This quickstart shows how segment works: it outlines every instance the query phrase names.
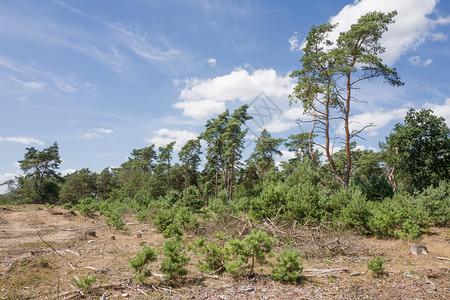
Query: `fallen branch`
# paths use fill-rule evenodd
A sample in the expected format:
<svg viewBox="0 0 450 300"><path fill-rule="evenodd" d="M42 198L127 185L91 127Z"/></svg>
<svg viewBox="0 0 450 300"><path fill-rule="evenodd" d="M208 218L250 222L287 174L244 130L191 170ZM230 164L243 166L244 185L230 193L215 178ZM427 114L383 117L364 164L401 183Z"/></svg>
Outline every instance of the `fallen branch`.
<svg viewBox="0 0 450 300"><path fill-rule="evenodd" d="M60 226L60 230L67 231L76 231L76 229L61 227Z"/></svg>
<svg viewBox="0 0 450 300"><path fill-rule="evenodd" d="M65 296L67 296L68 297L62 298L65 299L70 299L74 298L78 296L82 293L82 290L80 289L74 289L76 290L71 290L57 295L57 298ZM110 284L104 284L93 287L90 288L90 291L92 291L104 288L122 288L125 286L121 283L114 283ZM75 293L76 294L72 295L69 294ZM69 296L68 296L66 295L71 295Z"/></svg>
<svg viewBox="0 0 450 300"><path fill-rule="evenodd" d="M58 251L54 248L49 244L43 240L41 236L40 236L38 232L36 233L37 235L43 243L51 248L57 255L61 257L61 255L57 252Z"/></svg>
<svg viewBox="0 0 450 300"><path fill-rule="evenodd" d="M448 261L450 261L450 259L449 258L441 257L437 257L437 259Z"/></svg>
<svg viewBox="0 0 450 300"><path fill-rule="evenodd" d="M431 284L433 287L436 292L437 290L437 289L436 285L427 278L427 276L424 276L425 280L425 282Z"/></svg>
<svg viewBox="0 0 450 300"><path fill-rule="evenodd" d="M66 251L74 255L79 256L80 256L80 254L76 252L69 249L66 250Z"/></svg>
<svg viewBox="0 0 450 300"><path fill-rule="evenodd" d="M331 269L309 269L304 271L310 273L314 273L316 274L306 275L307 276L319 276L326 275L330 273L337 272L349 272L348 269L349 268L341 267L343 268Z"/></svg>

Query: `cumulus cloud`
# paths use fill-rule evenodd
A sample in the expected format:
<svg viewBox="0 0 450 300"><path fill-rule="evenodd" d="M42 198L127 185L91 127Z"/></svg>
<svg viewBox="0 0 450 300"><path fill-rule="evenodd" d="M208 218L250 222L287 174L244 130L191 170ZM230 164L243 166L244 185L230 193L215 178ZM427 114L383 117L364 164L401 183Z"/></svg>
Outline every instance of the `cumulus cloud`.
<svg viewBox="0 0 450 300"><path fill-rule="evenodd" d="M351 24L355 23L360 16L372 11L380 11L386 13L395 10L399 13L395 19L395 23L390 25L388 30L383 37L381 43L386 48L386 52L381 56L386 64L391 65L403 54L409 50L414 49L428 39L433 40L441 40L445 38L445 34L432 32L439 25L449 24L450 17L440 18L435 20L428 17L433 11L438 1L434 0L379 0L375 1L371 0L356 0L353 4L346 5L338 14L330 19L330 22L339 24L335 31L330 37L333 40L337 39L339 32L345 31L349 29Z"/></svg>
<svg viewBox="0 0 450 300"><path fill-rule="evenodd" d="M36 144L41 146L44 145L44 142L40 141L39 139L27 137L0 137L0 142L13 142L25 144Z"/></svg>
<svg viewBox="0 0 450 300"><path fill-rule="evenodd" d="M297 126L296 125L295 121L291 120L286 121L281 118L274 118L270 123L264 126L268 131L274 133L279 132L283 132L288 130L295 126Z"/></svg>
<svg viewBox="0 0 450 300"><path fill-rule="evenodd" d="M443 117L446 121L447 125L450 126L450 98L447 98L444 104L440 105L441 104L431 103L425 103L424 106L425 109L431 109L436 116Z"/></svg>
<svg viewBox="0 0 450 300"><path fill-rule="evenodd" d="M173 130L164 128L154 132L154 136L151 138L145 139L145 142L152 144L155 144L156 147L164 146L171 142L175 141L174 150L179 151L185 145L188 140L195 139L199 136L197 135L199 134L185 130Z"/></svg>
<svg viewBox="0 0 450 300"><path fill-rule="evenodd" d="M424 67L426 67L432 63L432 59L427 59L424 61L419 57L421 56L413 56L408 58L409 63L414 66L418 66L420 65Z"/></svg>
<svg viewBox="0 0 450 300"><path fill-rule="evenodd" d="M209 58L207 61L209 65L213 67L214 66L216 65L216 59L212 58Z"/></svg>
<svg viewBox="0 0 450 300"><path fill-rule="evenodd" d="M374 136L378 134L378 130L384 127L394 120L399 120L403 119L406 114L408 110L407 108L400 108L387 111L383 109L376 110L378 111L365 112L361 114L355 115L350 118L350 131L357 131L368 125L372 123L373 126L366 128L365 131L369 136ZM337 129L337 133L341 135L345 135L344 128L344 123L342 122Z"/></svg>
<svg viewBox="0 0 450 300"><path fill-rule="evenodd" d="M276 71L272 69L260 69L250 72L244 69L238 69L233 71L229 74L213 78L202 80L196 78L185 80L186 85L180 94L180 101L173 105L174 108L183 109L183 115L192 117L197 119L201 119L214 113L218 113L224 110L226 101L232 101L249 102L253 100L262 92L269 98L273 100L282 99L287 99L295 84L295 80L289 77L289 75L283 76L278 75Z"/></svg>
<svg viewBox="0 0 450 300"><path fill-rule="evenodd" d="M173 105L174 108L182 109L183 110L182 114L185 116L189 116L198 119L204 119L214 114L217 114L225 111L225 102L221 101L209 100L200 100L196 101L186 101L178 102Z"/></svg>

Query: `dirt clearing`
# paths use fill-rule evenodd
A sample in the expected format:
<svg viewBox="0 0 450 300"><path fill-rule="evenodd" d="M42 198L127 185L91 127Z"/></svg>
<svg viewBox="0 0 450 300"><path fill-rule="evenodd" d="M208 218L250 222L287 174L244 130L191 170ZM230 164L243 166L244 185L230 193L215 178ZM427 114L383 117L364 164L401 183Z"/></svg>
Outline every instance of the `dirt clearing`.
<svg viewBox="0 0 450 300"><path fill-rule="evenodd" d="M161 252L164 240L151 224L137 222L134 215L126 215L127 231L110 231L102 217L87 218L75 212L58 208L47 208L43 206L28 205L24 206L4 206L0 208L0 299L72 299L83 298L82 293L88 298L117 299L125 298L134 299L362 299L450 299L450 261L438 258L450 258L449 228L434 228L421 240L413 242L427 246L430 255L408 255L410 242L399 240L381 240L359 237L357 243L368 249L365 254L318 258L304 258L304 280L296 285L286 285L274 281L269 277L270 271L266 268L256 270L259 275L251 279L235 278L227 274L219 276L203 276L194 265L197 258L193 252L188 276L175 286L166 284L159 271L161 256L149 266L154 275L142 285L137 286L130 281L132 275L128 269L128 261L146 243ZM384 267L388 275L375 279L367 269L366 261L379 255L386 259ZM91 275L96 275L96 282L92 285L94 290L88 293L77 291L73 284L74 276L80 279ZM197 237L184 236L186 244ZM95 232L95 236L86 235L86 231Z"/></svg>

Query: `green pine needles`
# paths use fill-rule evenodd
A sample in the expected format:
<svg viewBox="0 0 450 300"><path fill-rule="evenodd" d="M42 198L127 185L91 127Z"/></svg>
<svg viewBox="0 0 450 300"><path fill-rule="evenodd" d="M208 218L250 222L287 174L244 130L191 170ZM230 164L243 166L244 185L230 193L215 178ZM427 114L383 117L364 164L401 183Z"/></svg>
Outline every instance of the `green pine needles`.
<svg viewBox="0 0 450 300"><path fill-rule="evenodd" d="M186 268L190 260L185 251L182 242L177 236L166 241L163 247L163 253L164 257L161 266L160 270L165 274L165 278L169 280L173 280L182 276L186 275L188 272Z"/></svg>
<svg viewBox="0 0 450 300"><path fill-rule="evenodd" d="M147 269L147 265L152 262L156 261L158 255L155 249L151 247L147 247L147 245L144 245L141 251L137 252L134 259L129 259L130 269L134 274L133 282L138 283L143 282L146 278L151 276L151 271Z"/></svg>
<svg viewBox="0 0 450 300"><path fill-rule="evenodd" d="M272 270L271 275L273 279L281 282L295 284L302 276L303 267L303 263L299 256L299 250L293 250L292 245L289 245L278 257L276 263Z"/></svg>

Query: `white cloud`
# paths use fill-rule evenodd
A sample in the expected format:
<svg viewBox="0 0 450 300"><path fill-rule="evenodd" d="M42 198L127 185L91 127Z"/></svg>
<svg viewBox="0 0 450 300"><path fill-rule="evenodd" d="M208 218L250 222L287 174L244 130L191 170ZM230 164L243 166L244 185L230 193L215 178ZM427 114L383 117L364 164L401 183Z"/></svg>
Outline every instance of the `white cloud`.
<svg viewBox="0 0 450 300"><path fill-rule="evenodd" d="M434 41L446 41L448 39L448 35L441 32L437 32L439 33L430 33L430 35L429 35L431 40Z"/></svg>
<svg viewBox="0 0 450 300"><path fill-rule="evenodd" d="M435 19L435 23L442 25L445 25L450 24L450 16L446 16L448 17L439 17L436 21Z"/></svg>
<svg viewBox="0 0 450 300"><path fill-rule="evenodd" d="M450 126L450 98L447 98L444 104L441 105L433 103L426 103L424 104L424 108L432 110L434 115L441 117L443 117L446 121L447 125Z"/></svg>
<svg viewBox="0 0 450 300"><path fill-rule="evenodd" d="M101 138L105 137L105 135L113 133L113 130L104 128L97 128L93 129L88 131L90 132L88 132L83 135L84 138L92 138L97 137Z"/></svg>
<svg viewBox="0 0 450 300"><path fill-rule="evenodd" d="M78 82L68 74L58 74L32 67L31 65L16 61L0 56L0 66L14 72L14 74L3 79L10 85L8 93L13 94L17 94L22 100L22 98L26 99L30 92L37 92L48 86L52 92L62 91L68 93L73 93L79 90L80 87L88 87L89 83L82 84ZM22 80L15 77L22 77Z"/></svg>
<svg viewBox="0 0 450 300"><path fill-rule="evenodd" d="M0 184L1 184L7 181L8 180L14 179L17 175L16 173L3 173L5 174L0 174Z"/></svg>
<svg viewBox="0 0 450 300"><path fill-rule="evenodd" d="M32 89L40 89L46 85L46 84L42 82L31 81L29 82L24 83L24 86Z"/></svg>
<svg viewBox="0 0 450 300"><path fill-rule="evenodd" d="M291 108L290 109L283 113L283 117L285 117L291 120L295 120L303 116L303 110L302 108L298 106L295 106Z"/></svg>
<svg viewBox="0 0 450 300"><path fill-rule="evenodd" d="M295 158L296 156L295 152L293 152L285 150L281 150L282 156L283 159L287 160Z"/></svg>
<svg viewBox="0 0 450 300"><path fill-rule="evenodd" d="M383 109L380 109L376 111L367 112L350 117L350 131L356 131L362 129L363 127L373 123L373 126L366 128L365 131L369 136L374 136L378 134L378 130L384 127L394 120L403 119L409 109L404 108L400 108L387 111ZM344 124L342 121L337 129L337 133L344 136Z"/></svg>
<svg viewBox="0 0 450 300"><path fill-rule="evenodd" d="M213 67L214 66L216 65L216 59L212 58L209 58L207 61L209 65Z"/></svg>
<svg viewBox="0 0 450 300"><path fill-rule="evenodd" d="M262 126L265 128L270 132L273 133L286 131L290 129L295 126L296 126L296 122L292 121L293 120L285 121L280 118L274 118L269 124Z"/></svg>
<svg viewBox="0 0 450 300"><path fill-rule="evenodd" d="M164 128L154 132L155 135L151 138L145 139L145 142L152 144L155 144L156 147L164 146L171 142L176 141L176 143L173 150L178 151L186 144L188 140L195 139L199 136L196 133L184 130L173 130Z"/></svg>
<svg viewBox="0 0 450 300"><path fill-rule="evenodd" d="M39 139L27 137L0 137L0 142L13 142L25 144L36 144L41 146L44 145L44 142L40 141Z"/></svg>
<svg viewBox="0 0 450 300"><path fill-rule="evenodd" d="M101 128L96 128L95 130L98 132L108 134L113 133L113 130L109 129Z"/></svg>
<svg viewBox="0 0 450 300"><path fill-rule="evenodd" d="M427 67L429 65L433 62L431 58L427 59L424 61L419 57L421 56L411 56L413 57L409 57L408 60L410 64L415 66L422 65L423 67Z"/></svg>
<svg viewBox="0 0 450 300"><path fill-rule="evenodd" d="M180 102L175 103L172 107L183 109L183 115L193 117L199 119L206 117L214 113L222 112L224 110L226 101L234 101L249 102L253 100L263 91L268 98L273 100L286 99L295 85L295 80L287 76L279 76L274 69L260 69L256 70L251 73L244 69L233 70L230 74L204 80L193 78L185 81L186 85L180 94Z"/></svg>
<svg viewBox="0 0 450 300"><path fill-rule="evenodd" d="M209 100L200 100L196 101L188 101L178 102L172 105L174 108L183 109L183 115L192 117L196 119L204 119L214 114L217 114L225 111L225 102L221 101Z"/></svg>
<svg viewBox="0 0 450 300"><path fill-rule="evenodd" d="M290 37L288 41L290 45L290 51L299 51L304 47L302 47L299 45L298 32L294 32L294 34Z"/></svg>
<svg viewBox="0 0 450 300"><path fill-rule="evenodd" d="M441 18L434 20L427 17L433 12L438 0L379 0L375 1L371 0L356 0L353 4L346 5L338 14L330 19L330 23L340 23L334 33L329 37L334 41L337 37L339 32L345 31L349 29L351 24L355 23L359 17L369 12L374 11L389 12L395 10L399 13L395 18L395 23L390 25L388 30L383 37L381 43L386 48L386 52L381 56L386 64L391 65L403 54L409 50L414 49L425 41L427 38L433 40L442 40L443 36L432 32L438 25L449 24L450 17Z"/></svg>
<svg viewBox="0 0 450 300"><path fill-rule="evenodd" d="M63 169L65 170L61 170L60 172L62 176L65 176L76 172L78 170L74 169Z"/></svg>

